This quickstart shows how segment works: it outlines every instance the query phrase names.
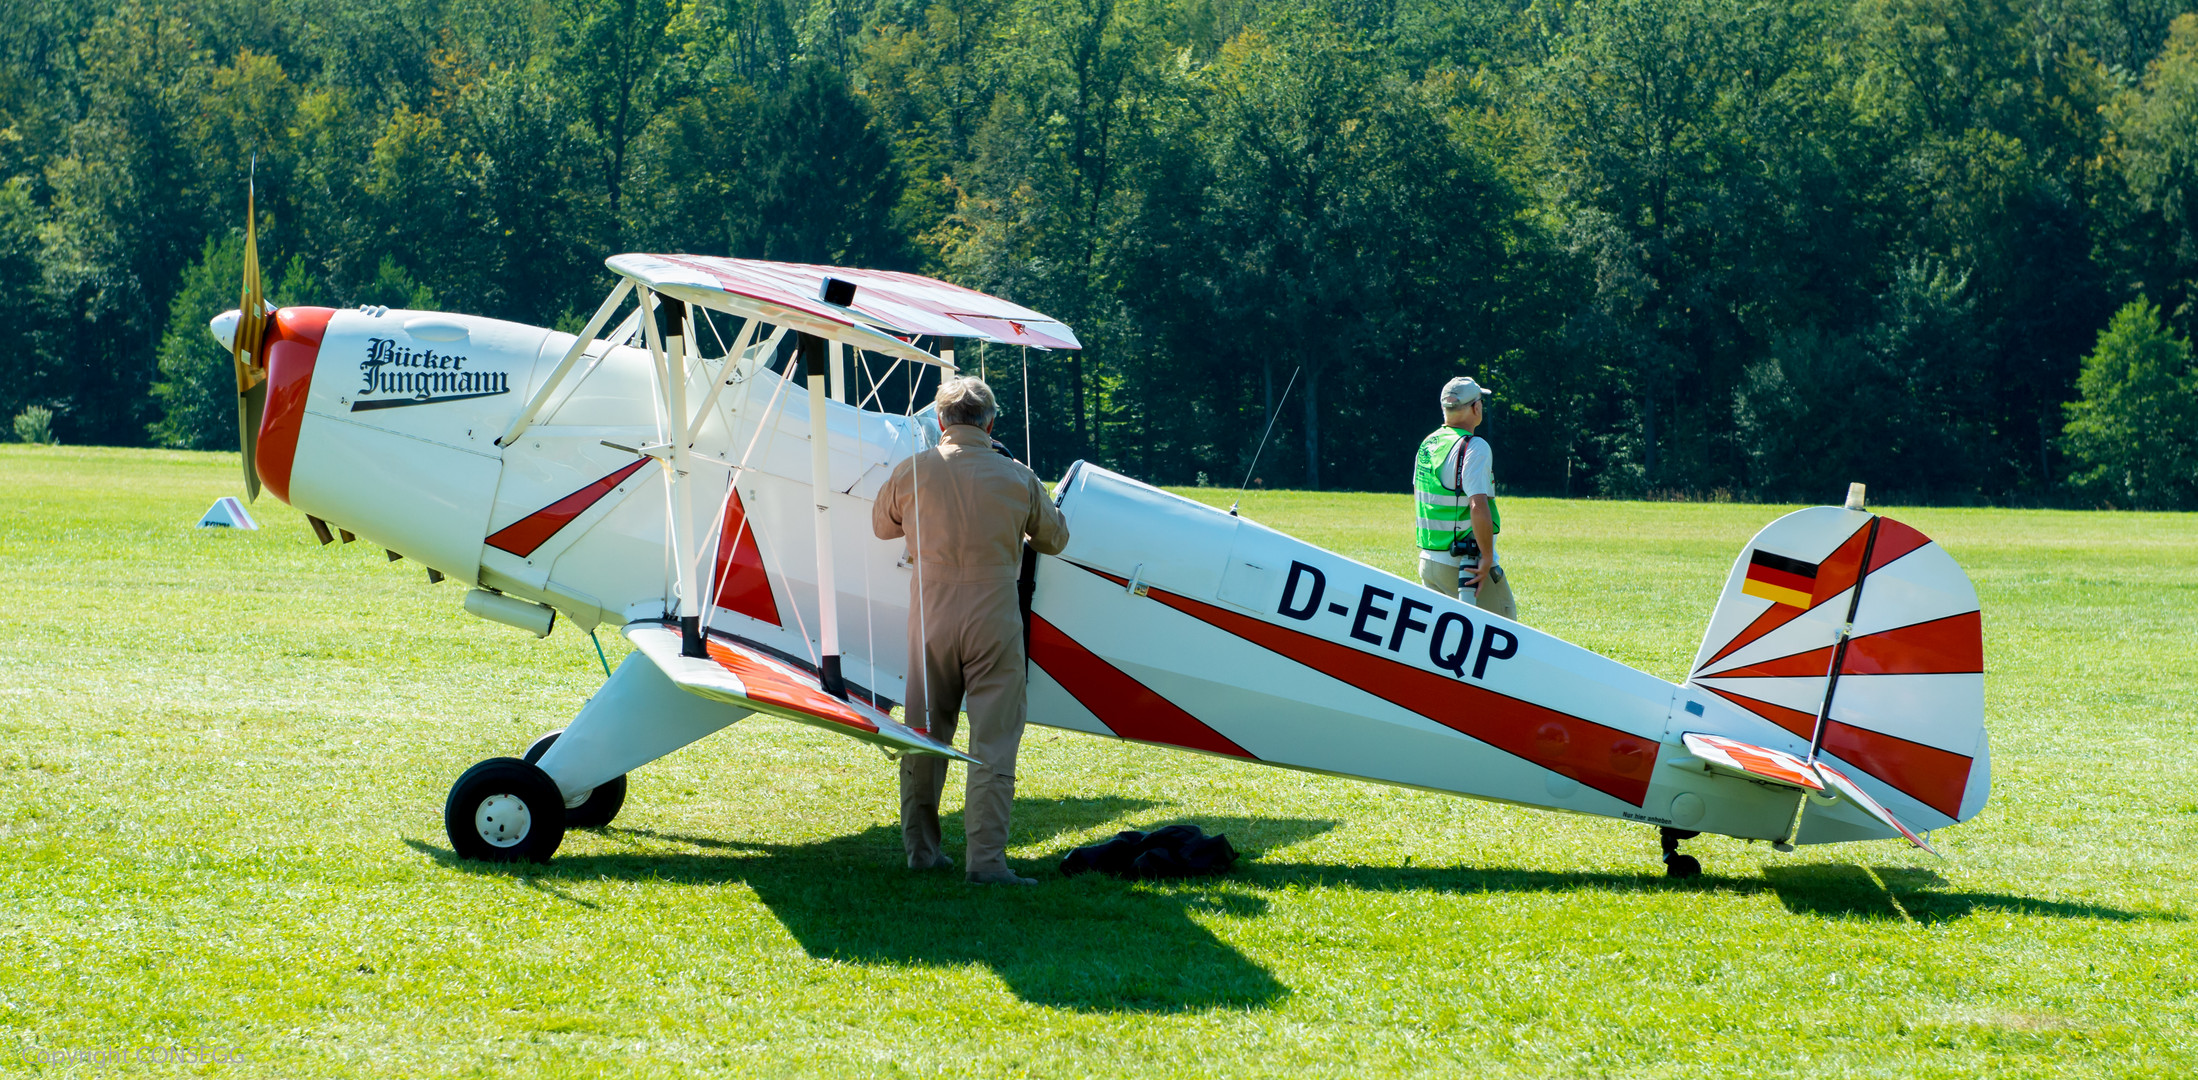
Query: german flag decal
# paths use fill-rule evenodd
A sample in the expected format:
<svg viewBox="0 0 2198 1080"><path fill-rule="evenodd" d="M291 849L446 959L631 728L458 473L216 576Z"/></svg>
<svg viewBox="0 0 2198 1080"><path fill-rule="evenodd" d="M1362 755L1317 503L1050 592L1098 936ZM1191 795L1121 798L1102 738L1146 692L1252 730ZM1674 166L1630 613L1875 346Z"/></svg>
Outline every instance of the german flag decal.
<svg viewBox="0 0 2198 1080"><path fill-rule="evenodd" d="M1807 609L1810 605L1818 571L1818 564L1804 562L1758 549L1752 552L1750 563L1742 585L1743 594L1772 601L1777 604Z"/></svg>

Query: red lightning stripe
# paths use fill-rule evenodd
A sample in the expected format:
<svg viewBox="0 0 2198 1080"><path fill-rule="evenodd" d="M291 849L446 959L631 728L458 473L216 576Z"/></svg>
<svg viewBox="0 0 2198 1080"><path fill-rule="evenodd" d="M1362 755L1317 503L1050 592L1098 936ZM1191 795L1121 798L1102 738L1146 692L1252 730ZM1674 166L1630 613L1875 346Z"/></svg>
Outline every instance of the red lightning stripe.
<svg viewBox="0 0 2198 1080"><path fill-rule="evenodd" d="M1656 741L1491 691L1486 688L1157 589L1149 589L1150 598L1319 672L1492 746L1639 807L1644 802L1658 749ZM1127 579L1078 566L1120 585Z"/></svg>
<svg viewBox="0 0 2198 1080"><path fill-rule="evenodd" d="M1135 679L1089 651L1042 617L1032 613L1030 658L1119 737L1137 741L1162 744L1251 759L1251 753Z"/></svg>

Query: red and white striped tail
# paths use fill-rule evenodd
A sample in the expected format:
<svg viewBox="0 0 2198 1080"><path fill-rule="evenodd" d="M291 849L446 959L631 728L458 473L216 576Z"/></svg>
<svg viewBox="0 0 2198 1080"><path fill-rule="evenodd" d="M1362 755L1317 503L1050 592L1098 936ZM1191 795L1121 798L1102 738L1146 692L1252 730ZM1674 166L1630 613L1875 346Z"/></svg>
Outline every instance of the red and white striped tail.
<svg viewBox="0 0 2198 1080"><path fill-rule="evenodd" d="M1914 528L1867 512L1816 506L1783 516L1760 531L1736 559L1687 681L1808 740L1815 736L1840 632L1852 609L1853 623L1821 741L1820 756L1909 825L1926 830L1966 820L1983 808L1989 789L1989 747L1984 726L1981 621L1974 587L1949 554Z"/></svg>

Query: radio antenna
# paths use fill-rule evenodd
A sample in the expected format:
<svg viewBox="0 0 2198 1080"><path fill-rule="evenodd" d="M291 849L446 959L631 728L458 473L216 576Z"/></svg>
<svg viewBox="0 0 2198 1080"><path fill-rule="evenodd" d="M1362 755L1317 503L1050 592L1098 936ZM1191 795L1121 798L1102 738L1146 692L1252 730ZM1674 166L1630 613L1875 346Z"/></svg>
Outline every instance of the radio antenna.
<svg viewBox="0 0 2198 1080"><path fill-rule="evenodd" d="M1299 365L1293 372L1282 397L1277 403L1271 415L1258 447L1241 483L1238 496L1229 509L1230 516L1237 516L1242 496L1247 488L1259 458L1263 453L1264 445L1281 410L1286 404L1295 382L1303 366Z"/></svg>

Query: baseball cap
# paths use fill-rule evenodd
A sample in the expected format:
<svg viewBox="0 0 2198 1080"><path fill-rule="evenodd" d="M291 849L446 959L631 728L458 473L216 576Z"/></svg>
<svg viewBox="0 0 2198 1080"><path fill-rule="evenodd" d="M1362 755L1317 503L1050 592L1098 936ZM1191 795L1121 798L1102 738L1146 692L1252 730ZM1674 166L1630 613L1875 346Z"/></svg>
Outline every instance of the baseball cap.
<svg viewBox="0 0 2198 1080"><path fill-rule="evenodd" d="M1492 396L1492 392L1482 387L1471 378L1459 377L1450 380L1445 384L1441 392L1440 401L1444 406L1455 406L1469 404L1484 397Z"/></svg>

